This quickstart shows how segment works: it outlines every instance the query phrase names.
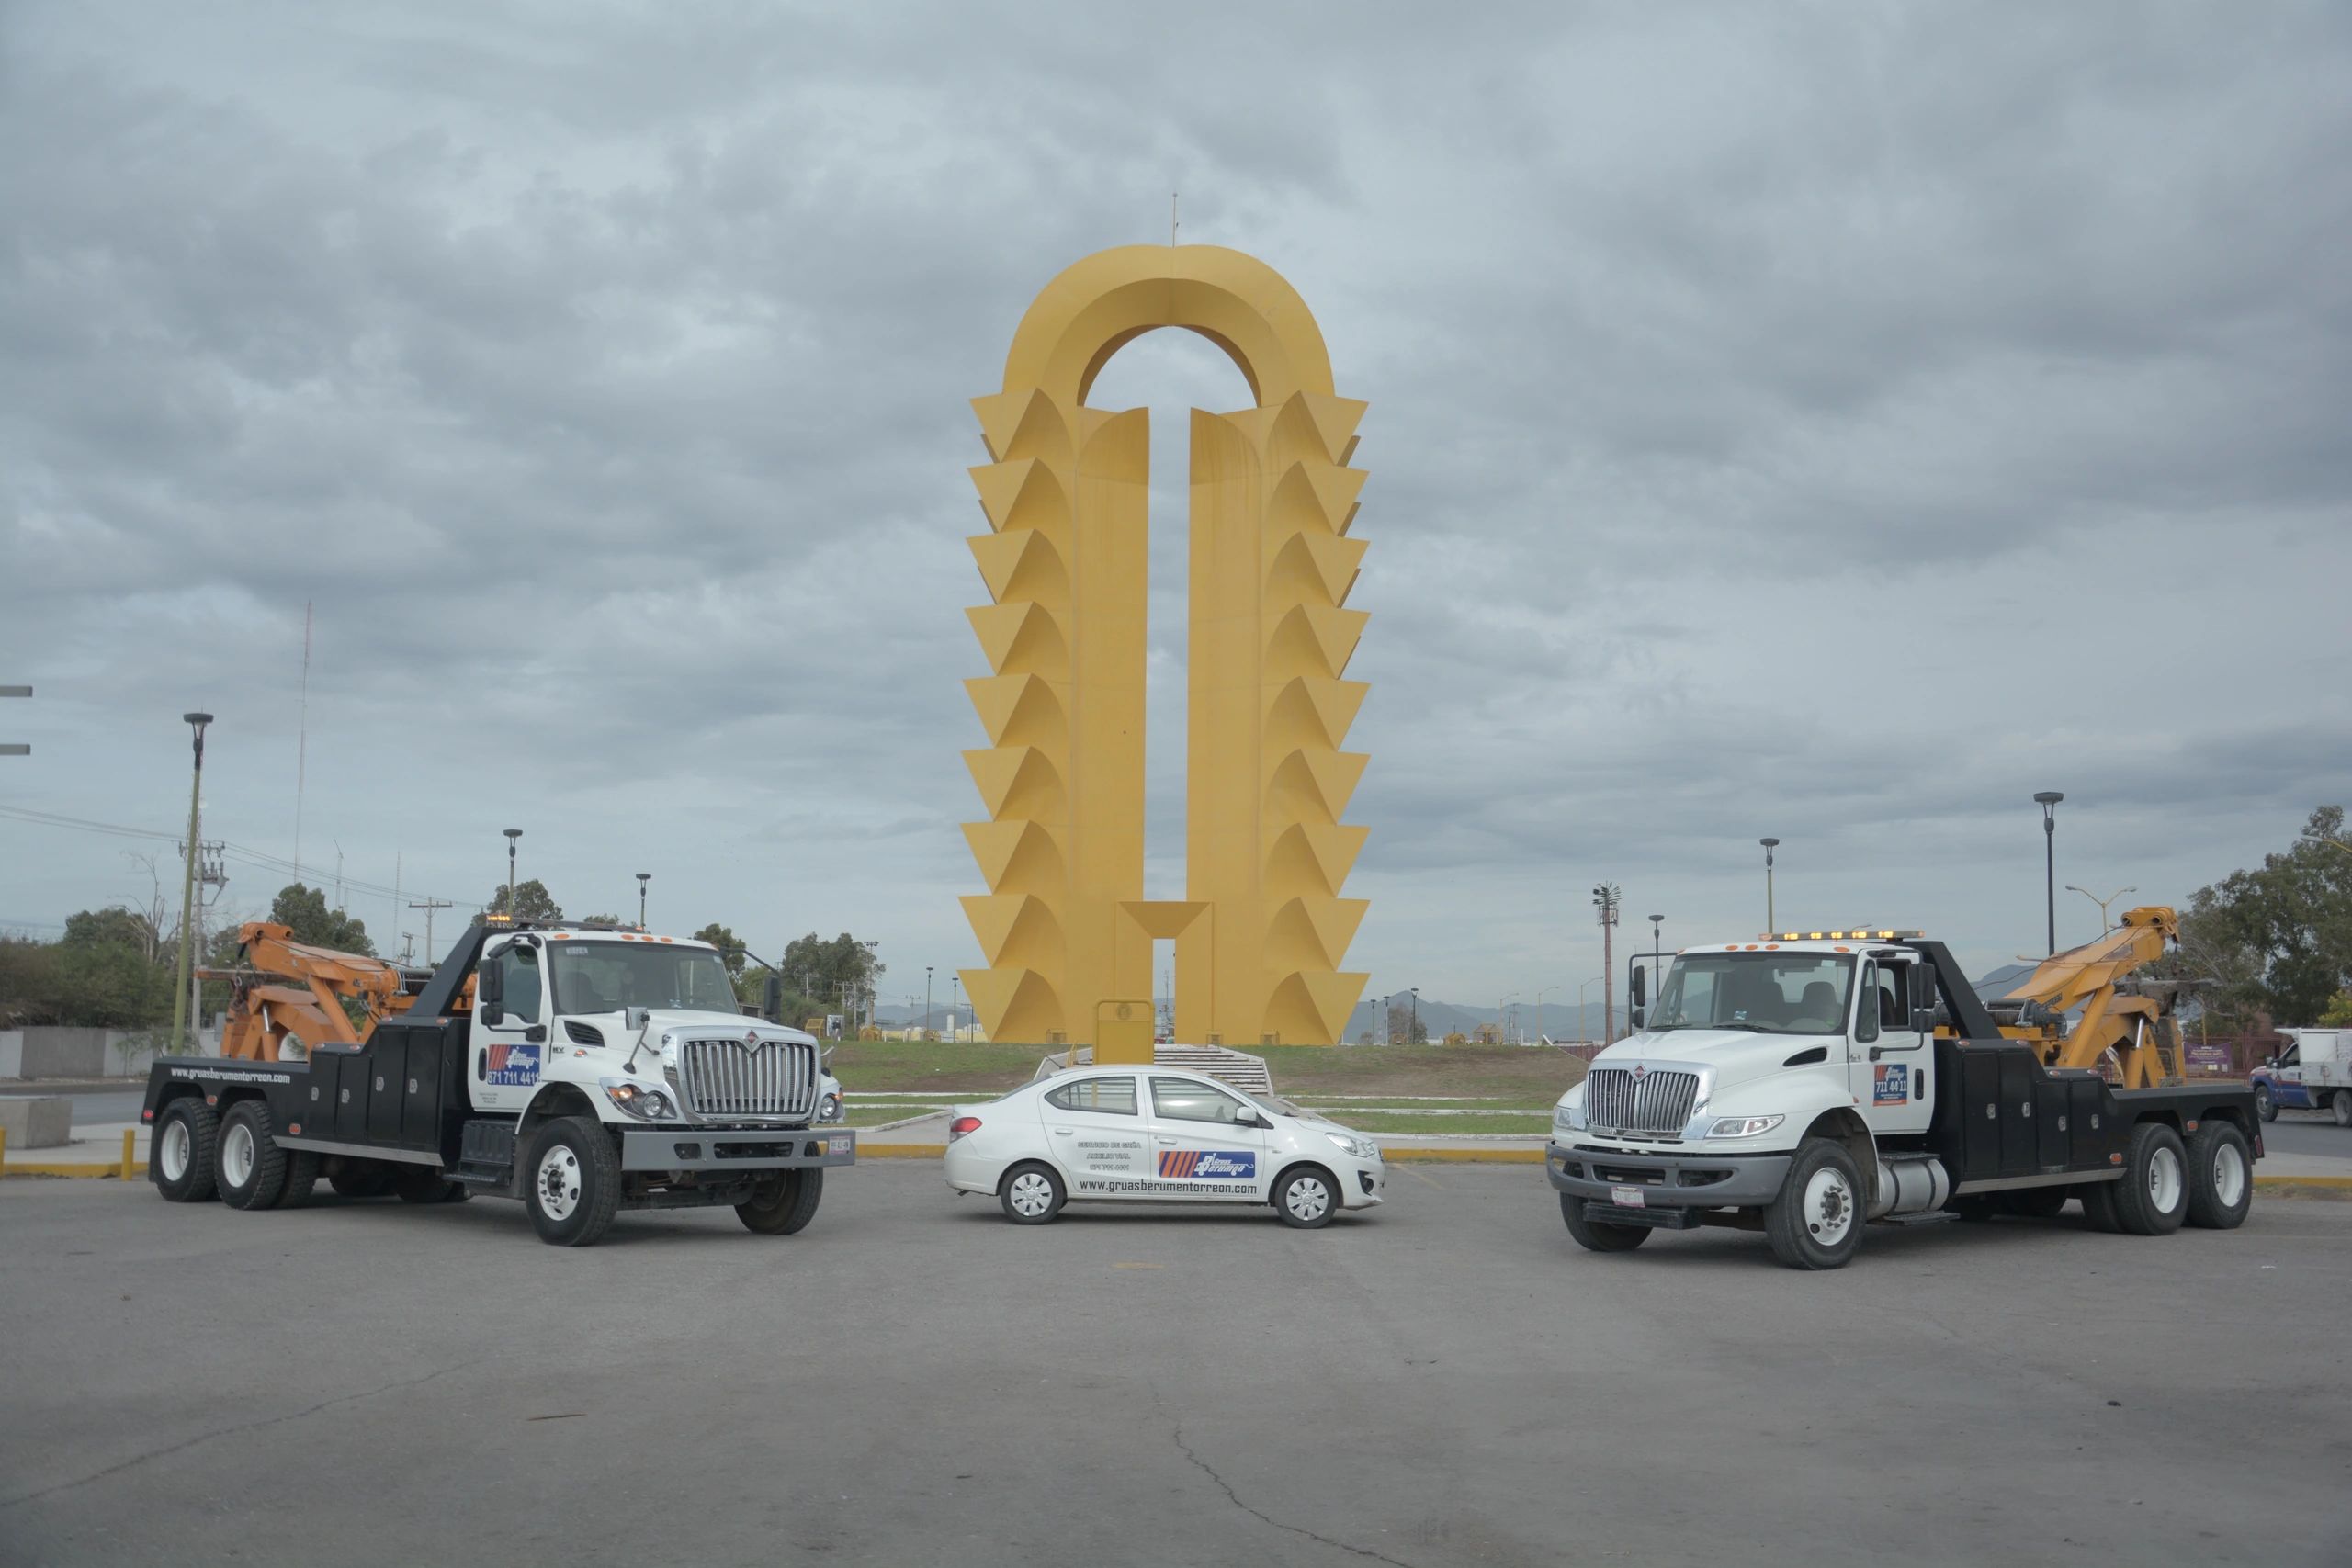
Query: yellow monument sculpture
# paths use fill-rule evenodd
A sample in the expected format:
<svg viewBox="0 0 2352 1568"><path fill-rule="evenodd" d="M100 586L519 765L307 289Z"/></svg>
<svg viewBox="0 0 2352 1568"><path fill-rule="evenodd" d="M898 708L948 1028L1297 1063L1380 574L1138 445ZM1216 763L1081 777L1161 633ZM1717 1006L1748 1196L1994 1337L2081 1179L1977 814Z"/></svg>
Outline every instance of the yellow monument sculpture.
<svg viewBox="0 0 2352 1568"><path fill-rule="evenodd" d="M991 531L968 540L992 603L967 613L993 673L966 682L991 745L965 753L988 818L964 827L989 891L963 900L989 967L961 973L990 1039L1095 1045L1099 1061L1151 1059L1152 941L1174 941L1176 1038L1234 1046L1336 1042L1369 976L1339 969L1368 904L1341 891L1368 829L1340 819L1368 758L1340 750L1368 688L1343 676L1367 615L1343 607L1365 547L1349 535L1364 474L1348 466L1365 403L1335 396L1323 337L1303 300L1281 276L1253 257L1221 247L1134 245L1089 255L1052 279L1028 309L1009 349L1001 392L973 400L991 463L970 470ZM1191 329L1224 348L1247 379L1257 406L1225 415L1192 411L1186 898L1143 898L1148 412L1087 407L1091 382L1121 345L1164 325Z"/></svg>

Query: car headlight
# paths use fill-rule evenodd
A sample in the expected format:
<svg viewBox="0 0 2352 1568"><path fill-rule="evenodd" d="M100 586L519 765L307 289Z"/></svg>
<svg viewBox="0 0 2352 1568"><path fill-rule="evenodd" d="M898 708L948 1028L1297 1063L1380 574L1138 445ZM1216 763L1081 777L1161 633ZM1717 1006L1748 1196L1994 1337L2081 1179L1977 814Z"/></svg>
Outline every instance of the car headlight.
<svg viewBox="0 0 2352 1568"><path fill-rule="evenodd" d="M625 1078L605 1078L600 1082L610 1102L626 1114L645 1121L666 1121L678 1119L679 1112L666 1090Z"/></svg>
<svg viewBox="0 0 2352 1568"><path fill-rule="evenodd" d="M1581 1093L1573 1090L1555 1106L1553 1117L1553 1126L1555 1131L1577 1132L1586 1130L1586 1121Z"/></svg>
<svg viewBox="0 0 2352 1568"><path fill-rule="evenodd" d="M1706 1135L1710 1138L1741 1138L1758 1135L1778 1127L1785 1120L1782 1115L1719 1118L1712 1122Z"/></svg>
<svg viewBox="0 0 2352 1568"><path fill-rule="evenodd" d="M1377 1145L1370 1139L1348 1134L1327 1132L1325 1135L1333 1144L1354 1157L1361 1159L1371 1159L1378 1156Z"/></svg>

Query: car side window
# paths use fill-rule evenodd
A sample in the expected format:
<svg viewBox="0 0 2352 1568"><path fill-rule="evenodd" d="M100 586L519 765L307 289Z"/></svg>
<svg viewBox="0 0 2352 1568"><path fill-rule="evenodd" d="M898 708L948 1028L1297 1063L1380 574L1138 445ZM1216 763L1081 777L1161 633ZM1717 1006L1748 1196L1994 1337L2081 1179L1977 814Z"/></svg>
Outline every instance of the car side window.
<svg viewBox="0 0 2352 1568"><path fill-rule="evenodd" d="M1136 1080L1130 1076L1083 1078L1059 1086L1046 1094L1046 1102L1062 1110L1129 1115L1138 1114L1138 1102Z"/></svg>
<svg viewBox="0 0 2352 1568"><path fill-rule="evenodd" d="M1151 1084L1155 1116L1165 1119L1233 1124L1240 1121L1245 1111L1240 1100L1220 1090L1190 1080L1154 1077Z"/></svg>

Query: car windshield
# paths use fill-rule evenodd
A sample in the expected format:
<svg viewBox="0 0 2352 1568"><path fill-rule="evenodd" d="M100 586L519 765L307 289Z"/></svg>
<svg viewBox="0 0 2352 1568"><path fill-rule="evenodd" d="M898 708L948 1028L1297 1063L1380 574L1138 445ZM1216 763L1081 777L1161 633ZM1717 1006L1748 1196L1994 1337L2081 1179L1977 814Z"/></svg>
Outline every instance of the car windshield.
<svg viewBox="0 0 2352 1568"><path fill-rule="evenodd" d="M1668 971L1644 1026L1649 1031L1713 1028L1787 1034L1816 1034L1842 1032L1853 972L1851 957L1789 951L1785 953L1712 953L1679 955Z"/></svg>
<svg viewBox="0 0 2352 1568"><path fill-rule="evenodd" d="M737 998L718 953L707 948L602 941L549 942L555 1007L562 1014L605 1013L635 1007L740 1012Z"/></svg>

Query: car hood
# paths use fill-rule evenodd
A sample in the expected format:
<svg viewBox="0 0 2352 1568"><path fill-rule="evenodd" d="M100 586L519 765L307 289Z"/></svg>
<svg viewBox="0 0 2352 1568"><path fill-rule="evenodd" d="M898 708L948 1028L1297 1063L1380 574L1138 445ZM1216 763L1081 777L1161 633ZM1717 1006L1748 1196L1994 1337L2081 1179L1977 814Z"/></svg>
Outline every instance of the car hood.
<svg viewBox="0 0 2352 1568"><path fill-rule="evenodd" d="M1843 1050L1842 1035L1762 1034L1746 1030L1680 1030L1640 1033L1615 1043L1593 1057L1592 1066L1604 1067L1683 1063L1713 1068L1715 1091L1784 1071L1791 1056L1820 1048L1831 1058Z"/></svg>

